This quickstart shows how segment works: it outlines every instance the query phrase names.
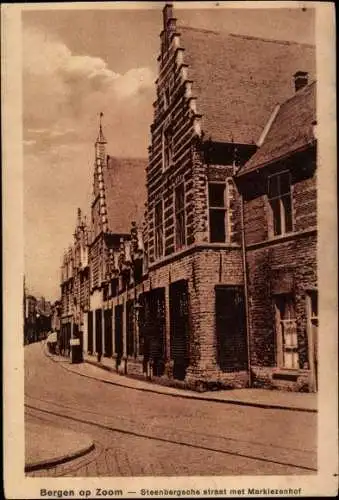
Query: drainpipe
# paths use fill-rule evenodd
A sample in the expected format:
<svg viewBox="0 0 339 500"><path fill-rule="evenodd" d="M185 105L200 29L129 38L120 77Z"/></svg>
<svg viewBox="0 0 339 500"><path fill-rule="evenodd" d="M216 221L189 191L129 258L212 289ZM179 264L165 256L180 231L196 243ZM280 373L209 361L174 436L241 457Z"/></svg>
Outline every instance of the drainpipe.
<svg viewBox="0 0 339 500"><path fill-rule="evenodd" d="M247 343L247 360L249 388L252 386L251 365L250 333L249 309L248 290L248 282L246 260L245 232L244 217L244 210L243 195L240 193L241 213L241 235L242 257L243 267L244 285L245 305L246 327L247 333L246 337Z"/></svg>

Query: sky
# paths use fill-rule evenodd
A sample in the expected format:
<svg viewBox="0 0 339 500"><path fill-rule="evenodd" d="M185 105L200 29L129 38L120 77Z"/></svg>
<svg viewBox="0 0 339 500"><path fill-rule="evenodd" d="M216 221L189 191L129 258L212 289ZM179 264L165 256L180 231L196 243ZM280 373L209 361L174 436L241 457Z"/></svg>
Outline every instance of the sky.
<svg viewBox="0 0 339 500"><path fill-rule="evenodd" d="M155 99L156 60L159 49L159 35L162 28L161 2L157 2L149 9L99 9L93 4L93 9L80 10L80 8L51 10L27 10L22 13L24 191L24 241L26 285L30 293L55 301L60 295L60 268L63 252L72 243L78 206L89 218L90 209L94 155L94 144L98 129L99 112L104 112L103 129L108 142L107 153L115 156L146 157L150 138L149 130L152 119L152 104ZM289 8L259 9L226 9L221 6L213 8L189 9L180 1L175 13L186 25L227 32L305 43L314 43L314 17L312 9Z"/></svg>

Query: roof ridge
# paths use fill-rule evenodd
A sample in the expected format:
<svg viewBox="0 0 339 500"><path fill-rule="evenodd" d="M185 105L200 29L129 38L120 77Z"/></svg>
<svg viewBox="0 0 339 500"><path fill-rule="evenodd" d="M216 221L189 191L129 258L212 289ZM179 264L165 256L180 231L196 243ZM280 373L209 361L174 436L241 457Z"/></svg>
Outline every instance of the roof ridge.
<svg viewBox="0 0 339 500"><path fill-rule="evenodd" d="M125 156L118 156L110 154L108 154L108 156L110 159L123 160L131 160L136 161L134 160L148 161L148 160L147 156L143 157L137 156L139 157Z"/></svg>
<svg viewBox="0 0 339 500"><path fill-rule="evenodd" d="M222 35L222 33L218 31L205 28L193 27L179 24L178 29L179 33L181 29L183 29L197 32L208 33L212 33L216 35Z"/></svg>
<svg viewBox="0 0 339 500"><path fill-rule="evenodd" d="M312 86L316 84L317 80L316 79L314 80L295 92L283 102L279 103L280 106L284 106L292 100L299 97L304 94L305 94L307 90L309 90Z"/></svg>
<svg viewBox="0 0 339 500"><path fill-rule="evenodd" d="M312 48L316 46L313 44L306 43L290 40L280 40L255 36L251 35L232 33L227 33L227 35L233 37L237 37L252 40L259 40L261 41L273 43L285 45L300 45L304 47L310 47Z"/></svg>
<svg viewBox="0 0 339 500"><path fill-rule="evenodd" d="M315 44L306 43L290 40L283 40L267 38L239 33L223 32L215 30L204 28L194 27L188 26L183 24L178 26L178 30L180 33L180 29L189 30L195 32L205 33L218 35L222 37L226 37L230 36L230 37L246 39L251 40L260 40L260 41L273 43L285 45L298 45L300 46L314 48Z"/></svg>

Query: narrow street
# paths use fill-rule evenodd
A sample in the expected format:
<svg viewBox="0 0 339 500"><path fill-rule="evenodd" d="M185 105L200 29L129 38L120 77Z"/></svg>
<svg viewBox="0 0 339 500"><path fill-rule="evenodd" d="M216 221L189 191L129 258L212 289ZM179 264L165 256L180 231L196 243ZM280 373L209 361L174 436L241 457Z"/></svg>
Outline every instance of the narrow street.
<svg viewBox="0 0 339 500"><path fill-rule="evenodd" d="M95 449L85 456L49 469L28 473L27 476L77 476L81 477L100 476L152 476L215 475L271 475L312 474L316 473L316 414L310 413L249 407L171 397L166 395L145 393L130 389L109 385L71 373L63 368L64 361L55 362L45 355L43 345L37 343L25 347L25 419L36 424L48 424L53 427L71 430L89 435L94 441Z"/></svg>

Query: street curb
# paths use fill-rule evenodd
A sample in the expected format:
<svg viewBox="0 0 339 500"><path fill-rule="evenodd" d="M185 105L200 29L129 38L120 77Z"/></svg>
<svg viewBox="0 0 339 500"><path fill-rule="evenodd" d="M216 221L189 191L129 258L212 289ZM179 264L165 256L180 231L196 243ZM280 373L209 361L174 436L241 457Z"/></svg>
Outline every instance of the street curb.
<svg viewBox="0 0 339 500"><path fill-rule="evenodd" d="M313 413L317 413L318 410L305 408L285 406L286 405L272 405L264 403L259 403L243 401L238 401L230 399L207 398L203 396L196 395L180 394L166 392L159 390L156 388L147 388L135 387L117 382L110 381L88 375L78 373L78 372L69 368L70 367L62 366L67 370L78 375L95 380L98 380L104 383L135 390L143 392L147 392L174 397L219 403L225 404L224 403L242 406L256 407L260 408L271 409L295 411ZM103 368L94 363L89 362L91 361L83 361L110 372L108 368Z"/></svg>
<svg viewBox="0 0 339 500"><path fill-rule="evenodd" d="M318 409L308 408L293 407L289 406L276 404L276 405L264 403L234 400L230 399L207 398L203 396L195 395L181 394L166 392L160 390L156 388L146 387L148 388L135 387L130 385L122 384L118 382L105 380L100 378L78 372L62 364L63 368L70 372L77 374L77 375L111 385L127 388L143 392L147 392L174 397L189 399L219 403L224 404L230 404L242 406L256 407L258 408L284 410L311 413L318 413ZM106 371L112 371L110 368L101 366L94 362L84 360L84 362L92 365ZM46 354L46 356L54 360L53 356Z"/></svg>
<svg viewBox="0 0 339 500"><path fill-rule="evenodd" d="M41 469L51 468L53 467L81 457L94 450L95 446L92 441L91 444L77 451L58 457L51 459L46 459L39 461L25 464L25 472L30 472L35 471Z"/></svg>

